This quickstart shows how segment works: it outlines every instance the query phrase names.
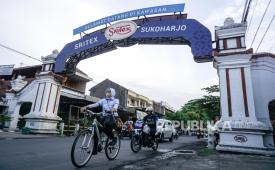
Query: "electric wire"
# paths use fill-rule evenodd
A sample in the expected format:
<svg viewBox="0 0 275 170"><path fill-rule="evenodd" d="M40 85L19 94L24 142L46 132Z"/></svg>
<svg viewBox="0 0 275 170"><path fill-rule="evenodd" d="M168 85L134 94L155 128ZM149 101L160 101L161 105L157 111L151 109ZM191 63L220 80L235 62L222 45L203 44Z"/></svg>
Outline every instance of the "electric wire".
<svg viewBox="0 0 275 170"><path fill-rule="evenodd" d="M257 6L259 0L257 0L254 6L251 17L250 16L250 21L247 28L246 33L247 34L249 30L254 16L255 10Z"/></svg>
<svg viewBox="0 0 275 170"><path fill-rule="evenodd" d="M262 43L262 42L266 35L269 30L270 27L275 17L275 13L270 21L268 26L264 33L264 35L263 35L261 40L256 50L256 52L257 52L259 48Z"/></svg>
<svg viewBox="0 0 275 170"><path fill-rule="evenodd" d="M31 56L19 51L4 45L0 43L0 46L14 52L22 55L37 61L42 62L42 61L36 58Z"/></svg>
<svg viewBox="0 0 275 170"><path fill-rule="evenodd" d="M261 19L255 34L254 35L252 42L250 46L250 48L251 48L253 44L258 33L260 26L261 28L262 22L263 20L270 5L271 1L272 0L269 0L268 5L267 5L263 15Z"/></svg>

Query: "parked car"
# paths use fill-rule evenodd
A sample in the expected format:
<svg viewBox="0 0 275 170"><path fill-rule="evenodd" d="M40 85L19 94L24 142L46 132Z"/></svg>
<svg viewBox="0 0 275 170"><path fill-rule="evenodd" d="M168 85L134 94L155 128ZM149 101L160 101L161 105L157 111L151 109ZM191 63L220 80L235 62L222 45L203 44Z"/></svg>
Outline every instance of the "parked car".
<svg viewBox="0 0 275 170"><path fill-rule="evenodd" d="M160 141L164 141L165 139L169 139L170 142L173 142L174 137L175 133L176 133L172 123L170 120L162 119L158 119L157 126L157 134L159 137Z"/></svg>

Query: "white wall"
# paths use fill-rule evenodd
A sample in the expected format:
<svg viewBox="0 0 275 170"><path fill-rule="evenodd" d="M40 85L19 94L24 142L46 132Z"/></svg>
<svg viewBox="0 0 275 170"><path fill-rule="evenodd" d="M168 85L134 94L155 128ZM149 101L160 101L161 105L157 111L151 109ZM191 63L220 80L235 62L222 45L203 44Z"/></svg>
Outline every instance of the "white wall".
<svg viewBox="0 0 275 170"><path fill-rule="evenodd" d="M269 121L269 114L268 105L270 101L275 99L275 58L267 57L261 57L263 58L252 59L252 66L251 70L252 74L253 87L255 106L256 112L256 116L259 121Z"/></svg>

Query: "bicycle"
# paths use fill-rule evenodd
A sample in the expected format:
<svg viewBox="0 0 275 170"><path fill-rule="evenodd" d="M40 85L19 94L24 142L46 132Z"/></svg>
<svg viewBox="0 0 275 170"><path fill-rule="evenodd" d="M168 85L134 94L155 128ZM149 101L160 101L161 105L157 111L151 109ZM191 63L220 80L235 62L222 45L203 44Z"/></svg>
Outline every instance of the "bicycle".
<svg viewBox="0 0 275 170"><path fill-rule="evenodd" d="M98 140L97 151L97 152L101 152L104 148L106 157L110 160L114 160L117 156L119 152L121 143L118 133L114 130L114 135L117 139L117 143L114 145L110 145L110 141L111 141L104 132L100 132L100 128L104 128L101 124L97 119L97 114L89 110L87 110L83 112L88 116L94 117L92 125L90 127L79 132L74 141L71 150L71 160L74 166L79 168L83 167L88 163L91 158L93 154L95 142L95 140ZM80 156L76 154L80 153Z"/></svg>

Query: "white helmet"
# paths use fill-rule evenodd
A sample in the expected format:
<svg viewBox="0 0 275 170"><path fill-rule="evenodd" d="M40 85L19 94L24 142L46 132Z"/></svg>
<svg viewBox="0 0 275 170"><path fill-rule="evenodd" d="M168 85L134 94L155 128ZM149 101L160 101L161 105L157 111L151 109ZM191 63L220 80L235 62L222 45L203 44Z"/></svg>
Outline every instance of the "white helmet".
<svg viewBox="0 0 275 170"><path fill-rule="evenodd" d="M153 107L147 107L145 111L146 112L153 112Z"/></svg>

